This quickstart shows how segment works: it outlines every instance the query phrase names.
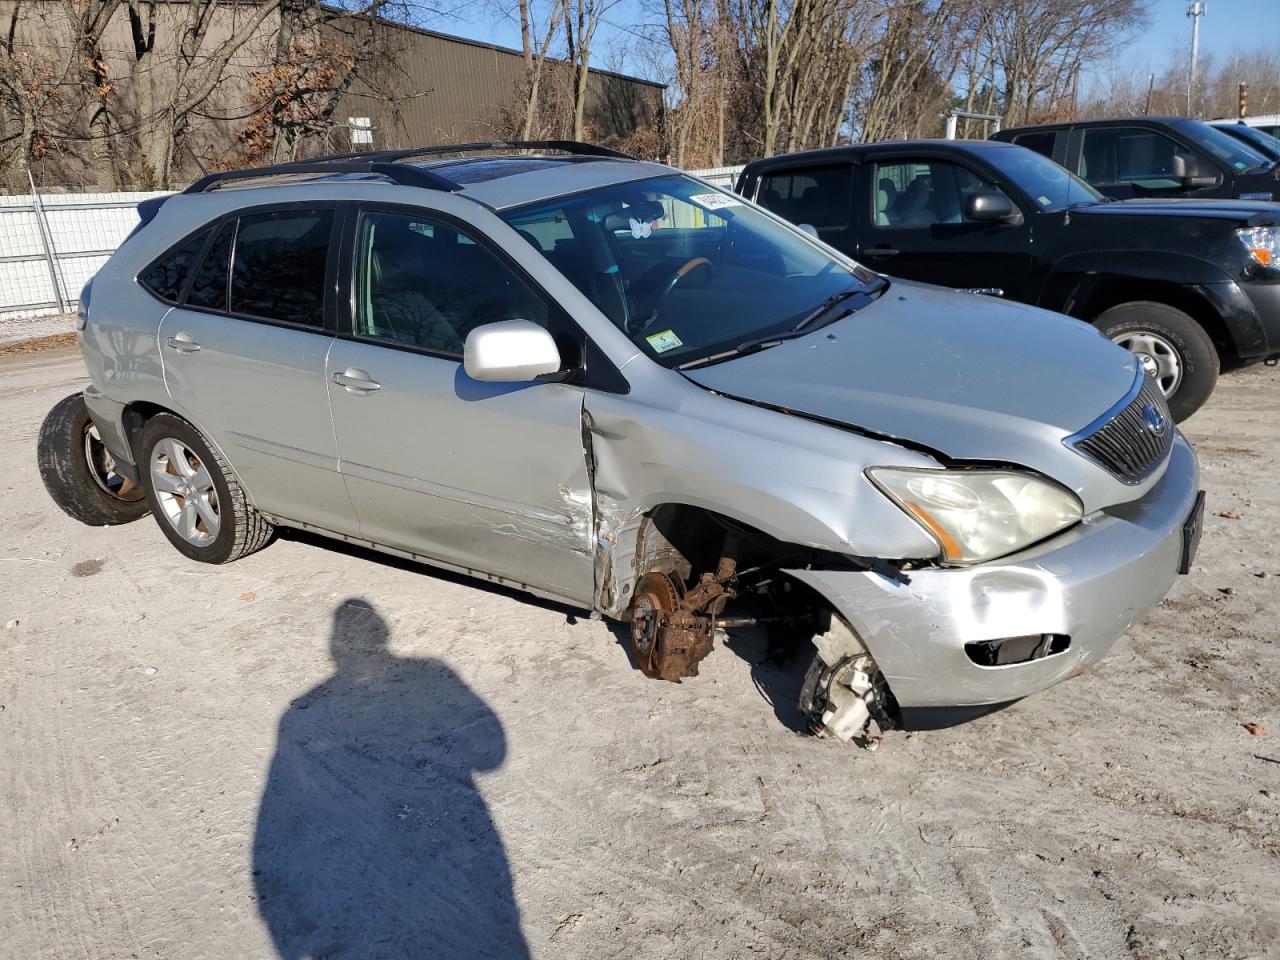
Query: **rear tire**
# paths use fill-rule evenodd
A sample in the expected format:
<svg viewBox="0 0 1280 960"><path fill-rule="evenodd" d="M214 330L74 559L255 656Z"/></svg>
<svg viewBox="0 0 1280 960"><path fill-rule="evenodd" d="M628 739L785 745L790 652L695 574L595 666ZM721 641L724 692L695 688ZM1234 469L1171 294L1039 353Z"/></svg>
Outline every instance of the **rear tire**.
<svg viewBox="0 0 1280 960"><path fill-rule="evenodd" d="M63 399L51 409L43 422L37 441L37 462L42 481L53 500L66 514L83 523L96 526L125 524L141 518L150 510L142 487L117 472L111 455L103 445L81 394L77 393Z"/></svg>
<svg viewBox="0 0 1280 960"><path fill-rule="evenodd" d="M1162 303L1139 301L1112 307L1095 319L1094 324L1105 336L1142 358L1144 366L1160 383L1174 420L1178 422L1186 420L1202 406L1213 392L1220 371L1220 359L1212 341L1202 326L1187 313Z"/></svg>
<svg viewBox="0 0 1280 960"><path fill-rule="evenodd" d="M171 414L158 414L146 423L138 444L141 455L139 467L151 509L163 533L182 554L195 561L219 564L233 561L261 549L271 540L275 527L252 507L240 483L223 458L191 424Z"/></svg>

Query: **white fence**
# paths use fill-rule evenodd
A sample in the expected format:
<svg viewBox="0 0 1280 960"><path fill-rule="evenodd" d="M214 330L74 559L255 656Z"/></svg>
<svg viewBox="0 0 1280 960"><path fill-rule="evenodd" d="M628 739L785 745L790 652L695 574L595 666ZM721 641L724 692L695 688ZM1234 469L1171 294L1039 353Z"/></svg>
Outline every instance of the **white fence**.
<svg viewBox="0 0 1280 960"><path fill-rule="evenodd" d="M137 224L136 206L141 200L166 194L137 192L89 194L37 194L25 196L0 196L0 317L36 316L75 309L81 289Z"/></svg>
<svg viewBox="0 0 1280 960"><path fill-rule="evenodd" d="M736 184L738 176L743 169L744 165L737 165L691 170L687 172L711 182L718 186L732 190Z"/></svg>

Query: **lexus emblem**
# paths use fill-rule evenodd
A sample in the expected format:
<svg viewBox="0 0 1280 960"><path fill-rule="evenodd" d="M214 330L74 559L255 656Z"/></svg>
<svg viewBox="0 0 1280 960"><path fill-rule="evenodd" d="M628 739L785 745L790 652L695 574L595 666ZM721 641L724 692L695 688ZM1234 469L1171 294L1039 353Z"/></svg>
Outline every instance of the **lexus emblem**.
<svg viewBox="0 0 1280 960"><path fill-rule="evenodd" d="M1163 437L1167 429L1167 421L1165 416L1155 405L1148 403L1143 407L1143 417L1145 425L1149 432L1157 437Z"/></svg>

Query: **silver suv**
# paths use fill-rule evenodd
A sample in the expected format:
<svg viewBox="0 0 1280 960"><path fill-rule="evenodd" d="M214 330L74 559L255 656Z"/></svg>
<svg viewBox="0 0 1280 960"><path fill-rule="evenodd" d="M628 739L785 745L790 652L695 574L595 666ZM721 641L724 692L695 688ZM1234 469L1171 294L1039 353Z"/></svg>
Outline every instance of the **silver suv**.
<svg viewBox="0 0 1280 960"><path fill-rule="evenodd" d="M1196 458L1133 357L1083 323L1045 311L878 276L757 206L679 171L583 145L557 142L391 152L209 176L144 213L145 222L92 281L83 334L93 441L82 443L102 498L125 489L187 558L221 564L263 547L276 527L300 528L547 596L628 623L637 667L670 681L694 675L718 631L760 627L780 657L800 641L818 648L799 700L811 730L865 743L916 713L1008 703L1086 670L1189 569L1203 507Z"/></svg>

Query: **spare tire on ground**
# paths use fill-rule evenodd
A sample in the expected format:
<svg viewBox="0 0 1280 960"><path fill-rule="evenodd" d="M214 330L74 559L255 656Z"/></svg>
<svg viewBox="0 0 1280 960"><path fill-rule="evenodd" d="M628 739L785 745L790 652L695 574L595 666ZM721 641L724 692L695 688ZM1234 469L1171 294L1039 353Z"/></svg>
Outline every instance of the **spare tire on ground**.
<svg viewBox="0 0 1280 960"><path fill-rule="evenodd" d="M89 525L117 525L137 520L150 512L143 487L116 471L114 460L103 444L80 392L65 398L53 407L42 424L37 443L37 460L42 481L55 503L72 518Z"/></svg>

